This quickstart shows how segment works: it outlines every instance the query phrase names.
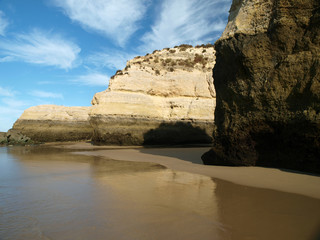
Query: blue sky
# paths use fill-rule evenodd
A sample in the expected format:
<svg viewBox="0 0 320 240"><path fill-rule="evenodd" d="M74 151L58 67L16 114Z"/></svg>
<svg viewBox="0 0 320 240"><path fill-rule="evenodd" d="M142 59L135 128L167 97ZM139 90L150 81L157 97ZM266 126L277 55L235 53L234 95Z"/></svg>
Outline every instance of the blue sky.
<svg viewBox="0 0 320 240"><path fill-rule="evenodd" d="M90 106L93 95L108 88L108 79L118 70L125 67L126 61L138 55L144 55L158 49L175 46L185 43L195 45L205 43L214 43L219 37L226 26L231 0L0 0L0 131L7 131L26 108L37 105L46 104L54 104L68 106Z"/></svg>

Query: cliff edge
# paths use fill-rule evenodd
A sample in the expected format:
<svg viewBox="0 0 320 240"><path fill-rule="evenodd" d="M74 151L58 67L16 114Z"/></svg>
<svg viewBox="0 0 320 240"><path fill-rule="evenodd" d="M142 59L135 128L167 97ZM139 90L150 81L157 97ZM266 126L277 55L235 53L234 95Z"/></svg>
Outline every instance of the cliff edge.
<svg viewBox="0 0 320 240"><path fill-rule="evenodd" d="M222 36L215 44L216 56L216 62L213 73L217 99L217 105L215 111L215 123L217 127L212 150L203 155L204 164L233 165L254 165L285 168L305 171L320 172L320 2L316 0L233 0L230 11L229 22Z"/></svg>

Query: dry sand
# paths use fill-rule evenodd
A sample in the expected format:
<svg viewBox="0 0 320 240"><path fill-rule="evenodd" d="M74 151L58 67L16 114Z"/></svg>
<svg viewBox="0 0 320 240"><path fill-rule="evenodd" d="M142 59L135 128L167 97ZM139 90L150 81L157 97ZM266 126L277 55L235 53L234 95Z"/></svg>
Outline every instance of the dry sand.
<svg viewBox="0 0 320 240"><path fill-rule="evenodd" d="M93 146L89 143L68 143L70 144L56 145L53 146L75 150L74 154L80 154L104 157L109 159L142 162L151 162L160 164L173 170L194 173L228 181L238 184L253 187L271 189L286 192L299 194L315 198L320 199L320 176L304 173L281 169L254 167L234 167L212 166L203 165L200 156L210 148L208 147L176 148L154 148L132 147L98 146Z"/></svg>

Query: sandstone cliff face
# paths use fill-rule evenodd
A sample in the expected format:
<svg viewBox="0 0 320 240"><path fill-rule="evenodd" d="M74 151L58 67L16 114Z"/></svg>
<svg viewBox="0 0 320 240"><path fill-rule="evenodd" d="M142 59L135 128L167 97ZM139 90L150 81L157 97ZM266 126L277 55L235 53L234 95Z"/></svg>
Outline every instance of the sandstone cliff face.
<svg viewBox="0 0 320 240"><path fill-rule="evenodd" d="M217 104L215 112L215 121L217 128L213 149L202 157L206 164L241 165L257 165L288 168L309 171L320 172L320 0L234 0L230 11L229 22L221 38L215 43L216 57L216 64L214 68L214 83L217 94Z"/></svg>
<svg viewBox="0 0 320 240"><path fill-rule="evenodd" d="M137 57L127 62L126 68L119 72L112 78L108 89L95 95L92 101L93 106L90 115L90 122L94 129L93 141L97 143L125 144L182 143L190 141L195 142L210 142L213 129L212 122L214 118L215 98L212 75L212 69L215 61L213 46L193 47L186 45L181 45L180 47L164 49L142 57Z"/></svg>
<svg viewBox="0 0 320 240"><path fill-rule="evenodd" d="M45 142L62 141L73 141L90 139L92 135L93 130L89 122L89 115L90 107L68 107L52 105L42 105L28 108L14 124L13 129L20 132L35 141Z"/></svg>

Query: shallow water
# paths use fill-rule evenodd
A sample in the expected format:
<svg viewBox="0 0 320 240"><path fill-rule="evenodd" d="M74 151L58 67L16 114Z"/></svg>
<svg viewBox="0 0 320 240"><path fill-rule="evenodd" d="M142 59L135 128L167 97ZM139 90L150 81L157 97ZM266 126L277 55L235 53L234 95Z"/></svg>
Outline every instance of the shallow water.
<svg viewBox="0 0 320 240"><path fill-rule="evenodd" d="M299 195L243 186L220 180L189 173L173 171L156 164L108 160L97 157L71 154L67 151L41 147L0 147L0 239L140 239L273 239L315 239L320 226L320 200Z"/></svg>

